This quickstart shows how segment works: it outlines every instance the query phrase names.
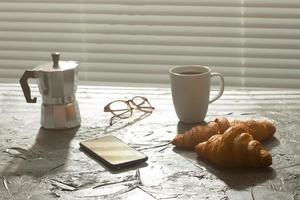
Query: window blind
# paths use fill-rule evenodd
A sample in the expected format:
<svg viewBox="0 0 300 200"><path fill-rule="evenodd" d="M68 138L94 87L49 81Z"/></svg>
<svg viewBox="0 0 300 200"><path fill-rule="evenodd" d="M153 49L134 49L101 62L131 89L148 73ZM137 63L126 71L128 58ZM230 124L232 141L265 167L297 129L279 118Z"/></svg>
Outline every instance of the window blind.
<svg viewBox="0 0 300 200"><path fill-rule="evenodd" d="M244 0L243 4L244 11L243 9L244 30L243 36L244 40L243 45L243 55L244 59L243 64L245 81L244 85L250 86L281 87L291 87L300 88L300 0L288 0L284 1L276 0Z"/></svg>
<svg viewBox="0 0 300 200"><path fill-rule="evenodd" d="M299 48L299 19L298 9L300 4L296 0L283 2L271 0L267 1L227 0L117 0L28 0L9 0L0 2L0 81L17 81L25 69L31 68L40 64L51 61L50 55L51 51L60 51L64 60L80 60L79 73L80 82L128 84L165 84L169 82L168 71L171 66L198 64L211 66L213 71L217 71L225 75L226 84L234 86L270 86L297 87L299 83L300 70L297 63Z"/></svg>

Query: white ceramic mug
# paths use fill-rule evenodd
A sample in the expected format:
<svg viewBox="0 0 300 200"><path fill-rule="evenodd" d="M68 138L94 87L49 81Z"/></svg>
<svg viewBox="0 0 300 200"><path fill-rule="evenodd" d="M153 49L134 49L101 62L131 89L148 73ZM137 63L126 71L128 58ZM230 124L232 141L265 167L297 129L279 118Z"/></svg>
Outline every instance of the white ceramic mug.
<svg viewBox="0 0 300 200"><path fill-rule="evenodd" d="M224 79L221 73L211 72L210 68L205 66L195 65L188 66L180 66L171 68L169 71L171 82L172 97L176 113L180 121L184 123L195 123L199 122L204 121L208 108L209 103L211 103L215 101L222 96L224 89ZM219 92L215 97L210 100L209 98L210 94L211 77L218 76L220 79L221 84Z"/></svg>

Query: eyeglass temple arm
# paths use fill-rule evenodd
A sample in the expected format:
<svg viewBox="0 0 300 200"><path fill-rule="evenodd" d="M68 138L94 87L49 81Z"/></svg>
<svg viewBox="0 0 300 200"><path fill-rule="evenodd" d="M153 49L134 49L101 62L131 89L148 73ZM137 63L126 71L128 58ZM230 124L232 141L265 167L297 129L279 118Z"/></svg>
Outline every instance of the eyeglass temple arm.
<svg viewBox="0 0 300 200"><path fill-rule="evenodd" d="M140 106L137 108L146 108L155 109L155 107L151 106Z"/></svg>

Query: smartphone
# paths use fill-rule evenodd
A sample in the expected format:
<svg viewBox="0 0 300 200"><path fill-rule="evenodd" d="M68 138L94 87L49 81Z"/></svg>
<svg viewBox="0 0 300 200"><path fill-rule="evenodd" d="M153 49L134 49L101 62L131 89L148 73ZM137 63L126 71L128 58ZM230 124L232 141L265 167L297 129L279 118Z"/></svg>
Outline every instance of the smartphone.
<svg viewBox="0 0 300 200"><path fill-rule="evenodd" d="M114 170L121 169L125 167L137 164L143 162L147 161L148 157L147 156L131 147L127 144L116 137L112 135L107 135L109 136L104 136L99 138L88 140L80 142L80 147L85 151L94 157L101 162L110 169Z"/></svg>

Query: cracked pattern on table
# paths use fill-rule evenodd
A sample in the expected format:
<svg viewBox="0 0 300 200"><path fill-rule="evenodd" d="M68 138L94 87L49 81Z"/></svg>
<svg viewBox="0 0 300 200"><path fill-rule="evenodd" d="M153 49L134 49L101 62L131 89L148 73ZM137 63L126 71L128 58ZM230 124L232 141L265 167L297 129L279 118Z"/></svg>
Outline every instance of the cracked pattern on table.
<svg viewBox="0 0 300 200"><path fill-rule="evenodd" d="M0 189L1 199L136 199L257 199L300 199L300 193L300 100L300 90L287 91L275 90L255 90L237 89L227 90L222 98L210 106L207 117L208 121L219 115L240 119L253 118L273 120L277 127L276 136L264 144L273 156L273 164L270 168L262 169L239 169L234 170L222 169L200 160L194 152L173 149L169 142L178 133L190 128L190 126L178 123L173 107L169 89L88 87L80 87L77 96L82 118L82 124L80 128L61 131L51 131L42 129L39 124L40 110L40 104L26 104L25 100L18 85L0 85L0 101L1 105L0 124L0 170L1 174L0 183ZM108 170L99 163L89 157L79 149L79 142L83 140L102 136L108 134L113 134L147 155L150 159L144 164L115 172ZM137 95L146 96L156 108L153 114L147 115L137 112L129 119L119 121L112 126L108 126L110 114L102 111L105 104L115 99L127 99ZM34 95L38 96L36 88L33 89Z"/></svg>

